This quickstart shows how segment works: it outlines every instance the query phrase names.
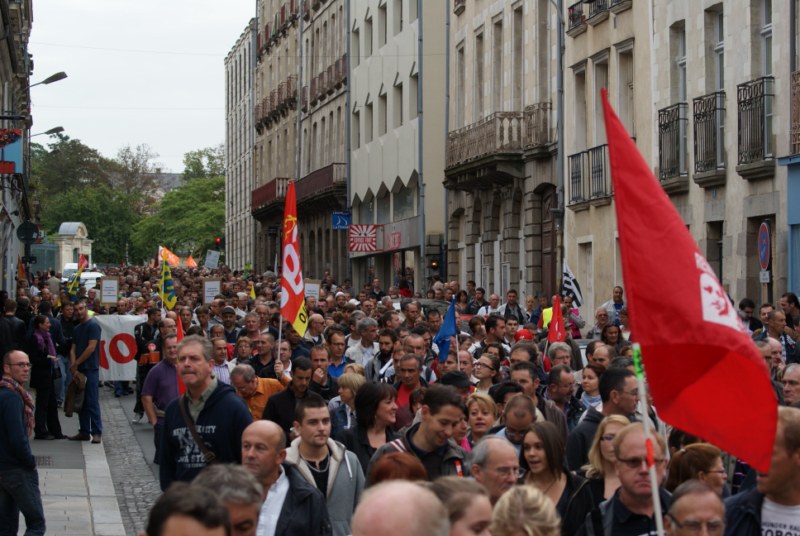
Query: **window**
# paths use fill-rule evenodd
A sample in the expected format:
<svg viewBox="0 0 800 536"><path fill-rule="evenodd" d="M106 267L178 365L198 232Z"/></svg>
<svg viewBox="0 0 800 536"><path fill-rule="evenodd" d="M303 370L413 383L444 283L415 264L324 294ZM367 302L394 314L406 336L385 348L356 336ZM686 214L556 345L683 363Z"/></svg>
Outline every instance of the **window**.
<svg viewBox="0 0 800 536"><path fill-rule="evenodd" d="M354 149L359 149L361 141L361 136L360 113L356 110L352 115L351 129L352 143Z"/></svg>
<svg viewBox="0 0 800 536"><path fill-rule="evenodd" d="M394 0L393 5L393 35L397 35L402 31L403 27L403 0Z"/></svg>
<svg viewBox="0 0 800 536"><path fill-rule="evenodd" d="M377 198L377 206L376 215L378 224L385 224L391 222L391 197L389 191L387 190Z"/></svg>
<svg viewBox="0 0 800 536"><path fill-rule="evenodd" d="M635 136L634 105L634 59L632 46L620 47L618 54L618 97L619 117L631 136Z"/></svg>
<svg viewBox="0 0 800 536"><path fill-rule="evenodd" d="M416 20L418 16L418 6L417 4L418 0L409 0L409 15L408 19L410 23Z"/></svg>
<svg viewBox="0 0 800 536"><path fill-rule="evenodd" d="M523 103L523 96L524 42L524 23L522 6L513 10L513 47L512 80L512 88L513 110L521 110Z"/></svg>
<svg viewBox="0 0 800 536"><path fill-rule="evenodd" d="M484 103L484 37L482 32L475 37L475 79L474 102L473 122L477 121L483 116L484 108L483 101Z"/></svg>
<svg viewBox="0 0 800 536"><path fill-rule="evenodd" d="M393 128L397 128L403 124L403 84L399 84L393 87Z"/></svg>
<svg viewBox="0 0 800 536"><path fill-rule="evenodd" d="M465 126L465 98L466 86L465 88L466 65L465 52L463 43L457 47L456 58L456 94L455 127L458 128Z"/></svg>
<svg viewBox="0 0 800 536"><path fill-rule="evenodd" d="M378 49L387 43L387 14L386 3L378 7Z"/></svg>
<svg viewBox="0 0 800 536"><path fill-rule="evenodd" d="M714 56L714 78L716 90L724 90L725 71L724 60L724 23L723 12L720 10L713 14L713 32L714 44L713 48Z"/></svg>
<svg viewBox="0 0 800 536"><path fill-rule="evenodd" d="M372 55L373 45L373 29L372 18L370 17L365 19L364 28L364 49L365 57L369 57Z"/></svg>
<svg viewBox="0 0 800 536"><path fill-rule="evenodd" d="M410 78L409 83L409 115L412 119L418 116L418 92L419 88L418 81L418 74L414 73Z"/></svg>
<svg viewBox="0 0 800 536"><path fill-rule="evenodd" d="M373 139L373 127L374 125L373 120L373 104L370 102L365 105L365 124L364 139L365 143L370 143Z"/></svg>
<svg viewBox="0 0 800 536"><path fill-rule="evenodd" d="M416 194L416 185L413 180L410 180L408 186L401 187L394 195L394 221L397 221L414 217L415 213L414 209Z"/></svg>
<svg viewBox="0 0 800 536"><path fill-rule="evenodd" d="M549 37L550 33L548 29L549 0L539 0L537 7L536 31L537 69L536 77L538 93L537 97L537 102L544 102L550 100L550 78L549 69L550 65L549 61L550 55Z"/></svg>
<svg viewBox="0 0 800 536"><path fill-rule="evenodd" d="M687 98L686 43L685 21L679 21L673 25L670 31L670 50L672 58L671 67L671 82L672 102L686 102Z"/></svg>
<svg viewBox="0 0 800 536"><path fill-rule="evenodd" d="M493 24L492 77L492 94L493 108L495 112L503 111L503 29L502 20L499 20Z"/></svg>
<svg viewBox="0 0 800 536"><path fill-rule="evenodd" d="M606 56L602 59L594 60L594 94L599 102L600 89L608 87L608 60ZM598 146L604 144L606 139L602 106L595 106L594 129L594 146Z"/></svg>
<svg viewBox="0 0 800 536"><path fill-rule="evenodd" d="M350 58L352 62L352 68L358 67L360 60L360 52L359 29L352 30L351 39L351 54Z"/></svg>
<svg viewBox="0 0 800 536"><path fill-rule="evenodd" d="M575 91L574 114L575 114L574 145L575 152L584 151L587 147L587 129L586 74L585 69L580 69L575 72Z"/></svg>
<svg viewBox="0 0 800 536"><path fill-rule="evenodd" d="M386 135L387 129L387 116L388 112L387 107L387 96L385 90L384 93L380 94L378 100L378 136Z"/></svg>
<svg viewBox="0 0 800 536"><path fill-rule="evenodd" d="M772 0L762 0L762 22L760 34L761 34L761 49L762 76L772 76Z"/></svg>

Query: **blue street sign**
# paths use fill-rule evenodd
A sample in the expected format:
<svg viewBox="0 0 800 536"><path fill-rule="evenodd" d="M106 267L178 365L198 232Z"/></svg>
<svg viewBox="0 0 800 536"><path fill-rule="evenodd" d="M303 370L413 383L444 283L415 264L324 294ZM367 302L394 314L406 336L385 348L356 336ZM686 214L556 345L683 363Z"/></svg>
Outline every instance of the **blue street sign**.
<svg viewBox="0 0 800 536"><path fill-rule="evenodd" d="M332 226L333 230L347 230L351 222L351 214L348 212L332 212Z"/></svg>

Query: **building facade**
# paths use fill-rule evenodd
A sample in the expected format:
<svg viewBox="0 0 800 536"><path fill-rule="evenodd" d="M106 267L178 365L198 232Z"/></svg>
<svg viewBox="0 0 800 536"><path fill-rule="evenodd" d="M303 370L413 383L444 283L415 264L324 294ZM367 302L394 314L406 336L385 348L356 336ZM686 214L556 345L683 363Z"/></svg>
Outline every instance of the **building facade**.
<svg viewBox="0 0 800 536"><path fill-rule="evenodd" d="M432 265L440 263L445 225L443 175L444 163L446 72L446 21L449 2L424 2L417 0L351 0L348 26L351 57L352 91L349 104L351 173L350 196L353 223L361 227L360 244L350 248L354 284L359 285L377 276L385 287L406 282L416 290L427 288L431 277L440 274Z"/></svg>
<svg viewBox="0 0 800 536"><path fill-rule="evenodd" d="M21 136L22 154L27 153L32 119L30 115L30 78L33 68L28 51L28 43L33 18L31 0L18 1L0 0L0 20L4 36L0 42L0 117L0 129L16 130ZM0 249L2 253L2 264L0 268L2 279L2 288L13 290L16 286L18 256L24 255L24 246L17 237L16 230L24 222L34 218L33 209L30 205L28 185L29 173L28 162L22 159L22 165L12 170L4 167L0 174L2 192L0 196Z"/></svg>
<svg viewBox="0 0 800 536"><path fill-rule="evenodd" d="M253 82L257 25L256 19L252 19L241 35L225 59L226 105L225 164L225 263L234 270L241 270L253 262L255 243L255 221L251 214L251 195L254 177L253 169L254 121L254 86Z"/></svg>
<svg viewBox="0 0 800 536"><path fill-rule="evenodd" d="M549 0L491 2L487 0L455 1L452 5L449 46L450 66L450 97L445 179L447 189L448 245L447 265L449 278L461 281L473 280L489 293L503 293L511 287L523 294L554 293L557 284L560 222L556 170L556 103L557 35L552 29L558 25L558 14Z"/></svg>
<svg viewBox="0 0 800 536"><path fill-rule="evenodd" d="M286 190L289 180L296 179L299 239L304 275L310 278L322 278L328 271L337 282L347 277L346 232L333 230L333 213L345 211L347 206L346 192L347 186L345 143L347 64L343 0L305 1L301 13L299 0L288 1L264 0L259 3L260 26L257 41L255 128L256 132L254 178L251 200L251 214L257 219L255 267L258 271L273 269L280 263L281 237L279 231L282 225ZM298 32L302 33L302 45L298 48Z"/></svg>

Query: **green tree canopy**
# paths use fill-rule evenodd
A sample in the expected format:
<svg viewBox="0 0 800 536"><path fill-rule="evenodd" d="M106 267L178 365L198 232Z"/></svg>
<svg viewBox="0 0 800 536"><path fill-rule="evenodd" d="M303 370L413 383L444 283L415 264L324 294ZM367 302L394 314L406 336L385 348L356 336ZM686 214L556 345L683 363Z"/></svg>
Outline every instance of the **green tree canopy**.
<svg viewBox="0 0 800 536"><path fill-rule="evenodd" d="M187 251L199 258L210 248L213 238L223 232L225 219L224 196L224 176L209 178L197 178L165 194L154 213L138 222L133 229L133 250L137 260L150 258L158 245L163 245L178 251Z"/></svg>
<svg viewBox="0 0 800 536"><path fill-rule="evenodd" d="M216 177L224 175L224 150L222 144L216 146L192 151L185 154L183 159L184 167L183 176L187 181L192 179Z"/></svg>

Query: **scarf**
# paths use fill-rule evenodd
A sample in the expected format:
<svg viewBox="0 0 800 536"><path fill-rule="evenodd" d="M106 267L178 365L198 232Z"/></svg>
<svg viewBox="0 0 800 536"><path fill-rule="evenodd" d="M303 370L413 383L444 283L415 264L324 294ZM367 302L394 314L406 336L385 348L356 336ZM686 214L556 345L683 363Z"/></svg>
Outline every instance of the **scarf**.
<svg viewBox="0 0 800 536"><path fill-rule="evenodd" d="M0 388L6 388L17 392L22 399L24 404L24 414L26 427L28 436L32 435L34 428L34 403L31 396L22 385L17 382L12 378L6 377L2 377L0 380Z"/></svg>
<svg viewBox="0 0 800 536"><path fill-rule="evenodd" d="M43 332L37 329L33 334L36 340L37 346L40 350L44 352L49 356L56 356L56 351L55 346L49 332Z"/></svg>

